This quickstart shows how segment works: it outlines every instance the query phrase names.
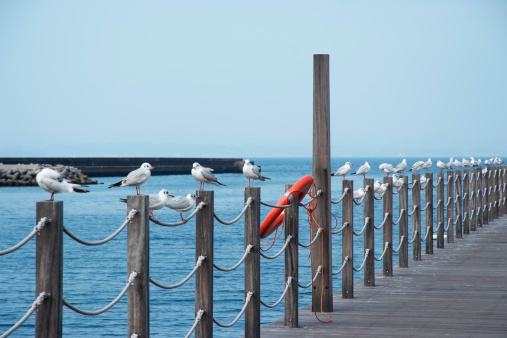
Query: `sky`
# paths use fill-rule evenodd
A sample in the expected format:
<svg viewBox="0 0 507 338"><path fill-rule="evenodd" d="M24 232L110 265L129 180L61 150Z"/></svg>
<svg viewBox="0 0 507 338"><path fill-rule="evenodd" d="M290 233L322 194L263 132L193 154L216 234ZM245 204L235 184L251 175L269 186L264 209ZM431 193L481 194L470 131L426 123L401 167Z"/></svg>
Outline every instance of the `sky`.
<svg viewBox="0 0 507 338"><path fill-rule="evenodd" d="M311 157L313 132L313 54L329 54L330 72L331 155L335 157L386 156L502 156L507 154L507 1L494 0L358 1L221 1L43 0L0 0L0 157L35 156L79 157L83 156L214 157Z"/></svg>

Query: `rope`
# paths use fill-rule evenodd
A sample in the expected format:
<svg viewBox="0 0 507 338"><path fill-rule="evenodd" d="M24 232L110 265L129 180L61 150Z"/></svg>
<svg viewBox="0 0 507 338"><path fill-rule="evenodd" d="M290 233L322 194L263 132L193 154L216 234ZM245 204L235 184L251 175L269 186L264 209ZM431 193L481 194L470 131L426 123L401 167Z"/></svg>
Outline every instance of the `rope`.
<svg viewBox="0 0 507 338"><path fill-rule="evenodd" d="M365 231L366 227L370 220L370 217L366 217L365 220L364 225L362 229L359 233L356 233L354 230L353 233L355 236L359 236Z"/></svg>
<svg viewBox="0 0 507 338"><path fill-rule="evenodd" d="M285 289L282 295L278 301L272 305L268 305L261 300L260 301L261 304L268 308L273 308L277 306L282 300L284 298L287 291L290 286L291 286L293 277L291 276L289 276L287 281Z"/></svg>
<svg viewBox="0 0 507 338"><path fill-rule="evenodd" d="M450 203L452 199L452 197L448 197L448 200L446 204L445 205L446 209Z"/></svg>
<svg viewBox="0 0 507 338"><path fill-rule="evenodd" d="M342 194L342 195L339 200L335 202L331 200L331 203L334 204L339 204L343 199L349 191L349 188L345 188Z"/></svg>
<svg viewBox="0 0 507 338"><path fill-rule="evenodd" d="M430 226L429 226L427 227L426 228L426 233L424 239L420 240L423 242L425 242L427 239L430 232L429 233Z"/></svg>
<svg viewBox="0 0 507 338"><path fill-rule="evenodd" d="M361 198L359 202L357 202L354 198L353 200L356 205L361 205L366 195L366 193L365 193L362 198Z"/></svg>
<svg viewBox="0 0 507 338"><path fill-rule="evenodd" d="M437 182L435 186L432 187L437 188L442 180L442 177L438 177L438 178Z"/></svg>
<svg viewBox="0 0 507 338"><path fill-rule="evenodd" d="M221 271L228 272L232 271L239 267L243 262L246 258L249 253L254 246L250 244L246 247L243 257L239 260L239 261L237 264L230 268L222 268L213 263L213 266L217 269Z"/></svg>
<svg viewBox="0 0 507 338"><path fill-rule="evenodd" d="M314 277L310 283L306 285L302 285L298 283L298 286L302 288L307 288L311 286L315 281L320 273L321 273L322 267L323 266L319 265L316 272Z"/></svg>
<svg viewBox="0 0 507 338"><path fill-rule="evenodd" d="M94 242L89 242L82 239L71 233L67 228L63 227L63 231L70 237L76 241L82 244L89 246L96 246L101 245L111 240L117 236L126 226L132 219L137 212L137 210L136 209L132 209L129 213L126 219L122 225L112 234L108 237L100 241Z"/></svg>
<svg viewBox="0 0 507 338"><path fill-rule="evenodd" d="M466 198L468 194L468 192L466 192L465 194L464 192L463 199L467 199Z"/></svg>
<svg viewBox="0 0 507 338"><path fill-rule="evenodd" d="M233 321L229 324L223 324L219 322L214 318L213 317L213 322L219 326L222 327L231 327L237 323L237 322L241 317L245 311L254 293L251 291L249 291L246 298L245 303L243 306L242 310L240 312Z"/></svg>
<svg viewBox="0 0 507 338"><path fill-rule="evenodd" d="M43 217L29 234L29 235L17 244L9 248L2 251L0 251L0 256L13 252L20 248L30 240L36 233L40 232L46 224L51 222L50 218L49 220L45 217Z"/></svg>
<svg viewBox="0 0 507 338"><path fill-rule="evenodd" d="M339 229L340 230L332 231L332 234L337 234L343 231L349 224L349 222L345 222L344 224L343 222L343 226Z"/></svg>
<svg viewBox="0 0 507 338"><path fill-rule="evenodd" d="M385 214L382 224L379 226L378 227L374 225L374 228L378 230L382 228L384 225L389 215L389 213L385 213Z"/></svg>
<svg viewBox="0 0 507 338"><path fill-rule="evenodd" d="M421 209L421 211L425 211L431 203L432 202L427 202L424 208Z"/></svg>
<svg viewBox="0 0 507 338"><path fill-rule="evenodd" d="M413 239L407 243L412 244L414 242L418 234L418 231L415 231L413 237Z"/></svg>
<svg viewBox="0 0 507 338"><path fill-rule="evenodd" d="M274 205L266 203L262 201L259 202L263 205L266 206L273 208L288 208L292 205L293 201L290 203L286 205Z"/></svg>
<svg viewBox="0 0 507 338"><path fill-rule="evenodd" d="M412 189L414 185L414 184L418 182L418 180L414 180L411 184L408 185L408 189Z"/></svg>
<svg viewBox="0 0 507 338"><path fill-rule="evenodd" d="M470 195L470 199L471 201L474 197L475 191L472 191Z"/></svg>
<svg viewBox="0 0 507 338"><path fill-rule="evenodd" d="M195 266L191 272L180 282L176 284L172 285L164 285L159 283L155 281L150 277L150 282L155 285L161 288L166 289L173 289L178 287L184 284L194 275L197 270L202 264L206 257L201 255L196 262Z"/></svg>
<svg viewBox="0 0 507 338"><path fill-rule="evenodd" d="M439 199L436 205L435 204L435 208L434 206L433 209L437 209L442 202L442 201L443 200Z"/></svg>
<svg viewBox="0 0 507 338"><path fill-rule="evenodd" d="M456 218L456 219L453 223L455 226L457 223L459 218L460 220L461 216L462 215L458 215Z"/></svg>
<svg viewBox="0 0 507 338"><path fill-rule="evenodd" d="M67 306L69 308L80 314L93 316L96 315L106 312L108 310L118 302L123 296L131 285L138 274L135 270L130 275L128 280L124 288L120 293L110 304L103 308L99 310L95 311L86 311L79 309L66 301L64 298L63 303L63 304Z"/></svg>
<svg viewBox="0 0 507 338"><path fill-rule="evenodd" d="M448 218L448 222L447 227L443 230L446 232L447 232L452 222L452 218Z"/></svg>
<svg viewBox="0 0 507 338"><path fill-rule="evenodd" d="M399 217L397 221L392 223L393 225L397 225L400 221L405 211L405 209L402 209L400 213Z"/></svg>
<svg viewBox="0 0 507 338"><path fill-rule="evenodd" d="M237 217L231 221L224 221L219 218L214 212L213 214L215 219L221 223L226 225L230 225L235 223L243 216L247 209L250 205L252 203L253 199L252 197L248 197L248 198L243 209Z"/></svg>
<svg viewBox="0 0 507 338"><path fill-rule="evenodd" d="M302 247L310 247L316 240L320 234L321 232L321 228L319 228L316 233L314 239L307 245L302 244L298 242L298 245Z"/></svg>
<svg viewBox="0 0 507 338"><path fill-rule="evenodd" d="M377 261L381 261L383 258L389 247L389 242L387 242L386 241L384 250L382 254L378 260L375 256L374 259Z"/></svg>
<svg viewBox="0 0 507 338"><path fill-rule="evenodd" d="M260 252L261 256L267 259L274 259L281 255L281 254L286 248L292 238L292 237L290 234L286 239L284 245L280 251L276 254L273 256L269 256L265 255L262 251Z"/></svg>
<svg viewBox="0 0 507 338"><path fill-rule="evenodd" d="M194 321L194 323L192 327L185 337L185 338L189 338L195 329L198 324L201 320L203 315L205 312L204 310L200 309L197 313L196 317Z"/></svg>
<svg viewBox="0 0 507 338"><path fill-rule="evenodd" d="M150 220L155 223L162 226L178 226L186 223L196 215L198 211L202 209L207 204L204 202L200 202L196 207L194 211L186 218L182 221L174 223L165 223L158 220L150 216Z"/></svg>
<svg viewBox="0 0 507 338"><path fill-rule="evenodd" d="M367 249L365 252L364 258L362 263L360 267L357 270L354 266L353 269L354 271L358 272L362 270L365 264L366 260L369 255L370 249Z"/></svg>
<svg viewBox="0 0 507 338"><path fill-rule="evenodd" d="M322 194L322 190L318 190L315 196L311 198L308 202L304 203L300 203L300 206L304 206L308 205L314 201L318 199L317 198L321 196Z"/></svg>
<svg viewBox="0 0 507 338"><path fill-rule="evenodd" d="M0 338L4 338L7 337L20 327L31 315L42 303L48 296L45 292L41 292L34 302L32 304L27 312L19 321L3 334L0 337Z"/></svg>
<svg viewBox="0 0 507 338"><path fill-rule="evenodd" d="M333 275L337 275L341 273L345 266L348 262L349 260L349 256L346 256L342 263L342 265L338 271L336 272L332 272Z"/></svg>
<svg viewBox="0 0 507 338"><path fill-rule="evenodd" d="M445 183L444 184L444 185L448 185L450 182L452 178L452 176L448 176L447 178L447 182Z"/></svg>
<svg viewBox="0 0 507 338"><path fill-rule="evenodd" d="M405 239L405 236L402 236L400 242L400 243L397 249L395 251L393 248L393 253L398 253L401 248L402 245Z"/></svg>

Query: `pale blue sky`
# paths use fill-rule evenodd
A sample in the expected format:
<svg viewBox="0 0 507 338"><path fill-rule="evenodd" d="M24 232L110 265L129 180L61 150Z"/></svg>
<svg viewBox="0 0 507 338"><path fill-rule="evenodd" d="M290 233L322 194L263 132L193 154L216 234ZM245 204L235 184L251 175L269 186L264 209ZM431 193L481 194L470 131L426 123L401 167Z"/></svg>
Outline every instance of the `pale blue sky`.
<svg viewBox="0 0 507 338"><path fill-rule="evenodd" d="M311 156L313 54L330 54L331 120L332 156L487 156L505 155L507 114L507 1L480 0L390 1L142 1L28 1L0 0L0 156L201 156L224 157Z"/></svg>

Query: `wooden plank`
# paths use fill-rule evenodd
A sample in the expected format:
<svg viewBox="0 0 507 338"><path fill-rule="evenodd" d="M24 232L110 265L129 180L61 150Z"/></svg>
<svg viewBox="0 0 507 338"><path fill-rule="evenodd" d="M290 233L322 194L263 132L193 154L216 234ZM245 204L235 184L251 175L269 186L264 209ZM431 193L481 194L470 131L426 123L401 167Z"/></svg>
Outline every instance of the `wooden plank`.
<svg viewBox="0 0 507 338"><path fill-rule="evenodd" d="M260 209L261 191L259 187L245 187L245 204L250 196L254 199L245 213L244 232L244 246L245 250L248 245L253 245L249 255L247 255L244 264L245 280L244 289L246 298L249 291L253 292L250 302L245 311L245 324L244 331L245 337L260 337ZM292 233L294 227L290 211L286 218L286 232ZM286 295L286 309L288 298L293 301L294 295L290 292L292 287ZM294 262L289 260L289 264L292 268ZM288 251L294 248L287 248ZM286 263L287 261L287 251L286 252ZM295 300L297 303L297 293Z"/></svg>

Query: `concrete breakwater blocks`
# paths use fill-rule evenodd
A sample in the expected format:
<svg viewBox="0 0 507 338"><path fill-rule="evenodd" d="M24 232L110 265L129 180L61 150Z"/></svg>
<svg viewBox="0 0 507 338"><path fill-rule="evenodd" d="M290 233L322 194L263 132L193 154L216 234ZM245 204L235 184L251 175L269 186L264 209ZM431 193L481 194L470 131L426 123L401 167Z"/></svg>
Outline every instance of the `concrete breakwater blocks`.
<svg viewBox="0 0 507 338"><path fill-rule="evenodd" d="M72 166L39 164L6 164L0 163L0 186L37 186L36 176L43 168L48 167L62 173L65 178L74 183L86 185L91 184L97 184L97 180L91 180L88 176L83 174L80 170Z"/></svg>

